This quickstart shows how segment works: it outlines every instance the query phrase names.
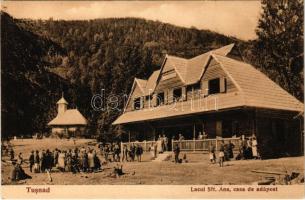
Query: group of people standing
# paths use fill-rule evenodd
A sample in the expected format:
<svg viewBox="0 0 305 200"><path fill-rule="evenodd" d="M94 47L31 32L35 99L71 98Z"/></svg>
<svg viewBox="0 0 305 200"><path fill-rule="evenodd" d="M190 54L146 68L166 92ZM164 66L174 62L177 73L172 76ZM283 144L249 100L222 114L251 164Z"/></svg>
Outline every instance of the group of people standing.
<svg viewBox="0 0 305 200"><path fill-rule="evenodd" d="M91 172L96 171L101 169L101 164L100 160L96 154L95 150L88 148L86 149L83 147L79 149L78 148L66 150L62 150L56 149L52 151L48 150L43 150L39 152L38 150L32 151L29 158L30 172L38 173L43 172L50 171L54 167L64 172L70 172L74 173L81 172Z"/></svg>
<svg viewBox="0 0 305 200"><path fill-rule="evenodd" d="M127 161L125 162L133 161L138 160L136 161L141 162L142 160L143 148L140 144L136 144L132 143L128 148L126 144L123 147L122 154L122 162Z"/></svg>
<svg viewBox="0 0 305 200"><path fill-rule="evenodd" d="M106 162L120 162L120 155L121 151L120 146L118 143L111 143L107 144L99 144L98 146L100 150L100 152L104 157Z"/></svg>
<svg viewBox="0 0 305 200"><path fill-rule="evenodd" d="M253 159L258 159L259 155L257 149L257 141L255 136L253 136L249 138L247 138L243 135L242 135L238 144L239 148L239 153L236 157L235 159L238 160ZM230 160L235 157L233 152L235 145L229 139L229 141L225 143L222 139L218 150L219 163L220 167L223 167L223 163ZM210 162L212 163L216 163L216 149L215 145L211 144L210 143L209 150L209 154Z"/></svg>
<svg viewBox="0 0 305 200"><path fill-rule="evenodd" d="M122 150L118 143L111 143L109 144L100 144L99 147L102 155L104 155L105 161L108 162L121 162L126 161L126 162L138 160L136 161L141 162L142 158L143 151L143 147L141 145L132 143L129 146L125 145L127 144L123 145ZM112 154L112 158L111 156Z"/></svg>
<svg viewBox="0 0 305 200"><path fill-rule="evenodd" d="M243 134L242 136L239 143L239 153L237 157L235 158L238 160L253 159L257 159L260 157L257 148L257 140L255 136L249 137L251 138L246 138Z"/></svg>

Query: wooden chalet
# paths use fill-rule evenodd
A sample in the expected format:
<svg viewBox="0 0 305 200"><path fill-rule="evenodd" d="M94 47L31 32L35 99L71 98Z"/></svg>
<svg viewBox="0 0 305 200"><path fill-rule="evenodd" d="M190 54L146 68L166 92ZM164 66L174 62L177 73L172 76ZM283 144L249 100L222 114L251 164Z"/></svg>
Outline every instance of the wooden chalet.
<svg viewBox="0 0 305 200"><path fill-rule="evenodd" d="M135 78L124 112L112 124L119 125L130 132L132 139L141 140L154 140L160 134L166 134L168 138L177 137L180 132L187 139L197 138L199 132L205 132L209 138L221 137L226 138L243 135L247 136L256 135L258 142L258 146L261 156L268 157L278 155L296 155L303 151L302 149L304 137L303 132L303 125L300 120L295 118L303 109L303 103L298 100L287 92L261 72L249 64L242 62L235 49L234 43L189 59L166 55L160 70L155 71L147 80Z"/></svg>
<svg viewBox="0 0 305 200"><path fill-rule="evenodd" d="M48 123L48 126L52 127L51 128L51 135L57 137L62 137L66 138L73 137L86 137L86 127L88 123L86 118L77 110L79 109L67 109L68 103L64 98L63 95L62 97L57 103L58 109L57 116Z"/></svg>

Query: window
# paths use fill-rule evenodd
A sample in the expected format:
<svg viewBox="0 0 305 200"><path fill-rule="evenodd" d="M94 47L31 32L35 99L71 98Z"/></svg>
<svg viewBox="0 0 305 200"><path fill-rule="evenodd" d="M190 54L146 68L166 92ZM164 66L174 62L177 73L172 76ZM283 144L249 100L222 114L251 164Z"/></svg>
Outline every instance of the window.
<svg viewBox="0 0 305 200"><path fill-rule="evenodd" d="M197 83L193 85L194 90L200 90L201 89L201 85L200 82Z"/></svg>
<svg viewBox="0 0 305 200"><path fill-rule="evenodd" d="M135 110L139 110L141 107L141 98L139 97L140 98L135 98L134 101L134 108Z"/></svg>
<svg viewBox="0 0 305 200"><path fill-rule="evenodd" d="M182 98L182 88L176 88L178 89L174 89L173 92L173 101L176 102L181 100Z"/></svg>
<svg viewBox="0 0 305 200"><path fill-rule="evenodd" d="M218 78L210 80L209 79L208 86L209 90L209 94L213 94L220 93L220 79Z"/></svg>
<svg viewBox="0 0 305 200"><path fill-rule="evenodd" d="M152 96L150 95L148 95L145 97L146 101L152 100Z"/></svg>
<svg viewBox="0 0 305 200"><path fill-rule="evenodd" d="M157 106L165 104L164 103L164 92L160 93L158 93L157 98Z"/></svg>

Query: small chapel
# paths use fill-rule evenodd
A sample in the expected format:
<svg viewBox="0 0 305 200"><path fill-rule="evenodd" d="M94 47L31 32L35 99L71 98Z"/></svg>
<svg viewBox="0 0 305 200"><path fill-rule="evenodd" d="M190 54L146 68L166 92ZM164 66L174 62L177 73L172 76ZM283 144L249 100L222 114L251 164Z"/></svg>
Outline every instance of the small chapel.
<svg viewBox="0 0 305 200"><path fill-rule="evenodd" d="M88 122L86 118L81 114L77 108L75 109L67 109L68 103L65 99L63 95L62 95L61 99L57 102L57 116L47 124L49 125L47 126L51 127L51 136L54 137L66 138L75 137L86 137L86 129Z"/></svg>

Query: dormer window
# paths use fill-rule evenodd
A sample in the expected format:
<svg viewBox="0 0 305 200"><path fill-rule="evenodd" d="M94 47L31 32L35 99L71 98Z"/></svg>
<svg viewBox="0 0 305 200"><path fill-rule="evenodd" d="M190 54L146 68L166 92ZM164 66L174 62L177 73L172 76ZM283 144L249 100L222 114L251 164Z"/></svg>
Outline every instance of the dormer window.
<svg viewBox="0 0 305 200"><path fill-rule="evenodd" d="M208 81L208 89L209 95L212 94L214 94L226 92L226 78L222 77L224 78L218 78L212 79Z"/></svg>
<svg viewBox="0 0 305 200"><path fill-rule="evenodd" d="M160 92L162 93L158 93L157 98L157 106L165 104L164 103L164 92Z"/></svg>
<svg viewBox="0 0 305 200"><path fill-rule="evenodd" d="M173 90L173 100L174 102L178 102L178 101L182 100L182 88L177 88Z"/></svg>
<svg viewBox="0 0 305 200"><path fill-rule="evenodd" d="M210 80L209 79L208 86L209 90L209 94L215 94L220 93L220 79L218 78Z"/></svg>
<svg viewBox="0 0 305 200"><path fill-rule="evenodd" d="M139 97L137 98L135 98L134 101L134 109L137 110L141 109L141 98Z"/></svg>

